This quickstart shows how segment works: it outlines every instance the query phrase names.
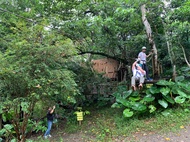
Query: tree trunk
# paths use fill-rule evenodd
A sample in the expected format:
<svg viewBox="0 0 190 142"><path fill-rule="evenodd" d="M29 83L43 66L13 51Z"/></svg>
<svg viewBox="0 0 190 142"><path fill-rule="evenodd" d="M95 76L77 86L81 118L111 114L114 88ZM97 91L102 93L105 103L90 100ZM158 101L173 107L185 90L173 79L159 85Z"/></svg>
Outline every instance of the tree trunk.
<svg viewBox="0 0 190 142"><path fill-rule="evenodd" d="M190 67L190 64L187 59L185 50L181 43L179 42L180 45L182 49L185 61L188 67Z"/></svg>
<svg viewBox="0 0 190 142"><path fill-rule="evenodd" d="M146 14L147 13L146 9L146 5L144 3L141 7L142 17L142 21L145 27L147 36L149 41L149 43L151 47L153 50L154 55L153 58L153 77L156 78L158 77L158 61L157 50L156 45L153 38L151 27L147 19Z"/></svg>

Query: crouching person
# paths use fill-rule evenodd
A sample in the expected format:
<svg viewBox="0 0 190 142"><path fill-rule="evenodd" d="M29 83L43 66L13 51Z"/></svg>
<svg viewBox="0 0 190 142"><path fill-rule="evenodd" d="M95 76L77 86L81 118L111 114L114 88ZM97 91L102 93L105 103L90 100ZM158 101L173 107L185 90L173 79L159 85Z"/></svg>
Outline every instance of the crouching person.
<svg viewBox="0 0 190 142"><path fill-rule="evenodd" d="M135 91L136 89L136 81L139 81L139 87L138 85L139 89L142 89L143 88L143 84L145 79L146 71L142 69L142 64L137 63L140 61L138 60L134 62L132 66L132 69L133 75L131 79L131 85L133 90Z"/></svg>

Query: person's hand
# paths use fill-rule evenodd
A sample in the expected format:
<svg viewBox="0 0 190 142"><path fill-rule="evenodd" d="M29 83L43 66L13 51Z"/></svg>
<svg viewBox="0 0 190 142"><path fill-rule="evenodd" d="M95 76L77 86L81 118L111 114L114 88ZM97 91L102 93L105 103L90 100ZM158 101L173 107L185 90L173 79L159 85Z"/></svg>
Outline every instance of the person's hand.
<svg viewBox="0 0 190 142"><path fill-rule="evenodd" d="M137 62L140 61L140 58L137 58L136 60Z"/></svg>
<svg viewBox="0 0 190 142"><path fill-rule="evenodd" d="M54 104L53 109L55 109L55 105Z"/></svg>

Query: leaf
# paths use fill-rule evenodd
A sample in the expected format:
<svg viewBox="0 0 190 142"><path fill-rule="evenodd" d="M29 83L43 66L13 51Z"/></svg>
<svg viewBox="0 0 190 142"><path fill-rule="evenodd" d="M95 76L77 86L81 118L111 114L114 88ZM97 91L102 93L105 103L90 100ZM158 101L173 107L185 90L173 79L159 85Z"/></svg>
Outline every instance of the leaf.
<svg viewBox="0 0 190 142"><path fill-rule="evenodd" d="M139 92L137 91L133 91L131 95L131 96L135 97L139 96Z"/></svg>
<svg viewBox="0 0 190 142"><path fill-rule="evenodd" d="M28 108L29 106L28 102L21 102L21 106L23 111L26 112L28 112Z"/></svg>
<svg viewBox="0 0 190 142"><path fill-rule="evenodd" d="M117 97L121 97L121 94L118 92L114 92L112 95L117 98Z"/></svg>
<svg viewBox="0 0 190 142"><path fill-rule="evenodd" d="M164 100L158 100L158 102L162 107L167 108L168 107L168 103Z"/></svg>
<svg viewBox="0 0 190 142"><path fill-rule="evenodd" d="M139 97L129 97L129 100L134 102L139 100L142 99L138 96Z"/></svg>
<svg viewBox="0 0 190 142"><path fill-rule="evenodd" d="M166 117L170 115L171 115L171 111L168 109L164 110L166 111L161 112L162 115Z"/></svg>
<svg viewBox="0 0 190 142"><path fill-rule="evenodd" d="M175 103L174 99L172 98L168 95L164 96L166 95L162 95L165 100L170 103L173 104Z"/></svg>
<svg viewBox="0 0 190 142"><path fill-rule="evenodd" d="M169 95L170 89L171 88L165 87L163 88L161 88L160 91L165 97L168 93Z"/></svg>
<svg viewBox="0 0 190 142"><path fill-rule="evenodd" d="M120 103L125 106L128 107L130 107L130 102L125 99L121 98L117 98L116 101L116 102Z"/></svg>
<svg viewBox="0 0 190 142"><path fill-rule="evenodd" d="M151 109L148 111L151 113L155 111L156 109L156 107L152 105L148 105L150 106L147 108Z"/></svg>
<svg viewBox="0 0 190 142"><path fill-rule="evenodd" d="M183 67L182 66L181 71L186 72L190 71L190 68L188 67Z"/></svg>
<svg viewBox="0 0 190 142"><path fill-rule="evenodd" d="M9 124L5 124L4 127L6 130L11 130L13 127L13 125Z"/></svg>
<svg viewBox="0 0 190 142"><path fill-rule="evenodd" d="M181 96L177 96L174 100L176 101L174 102L181 104L185 102L186 98L185 98Z"/></svg>
<svg viewBox="0 0 190 142"><path fill-rule="evenodd" d="M160 90L156 87L154 86L149 89L151 93L152 94L156 94L160 92Z"/></svg>
<svg viewBox="0 0 190 142"><path fill-rule="evenodd" d="M154 98L151 94L147 94L143 99L143 101L147 102L151 102L155 100L155 96Z"/></svg>
<svg viewBox="0 0 190 142"><path fill-rule="evenodd" d="M89 115L90 113L91 112L86 110L84 113L85 115Z"/></svg>
<svg viewBox="0 0 190 142"><path fill-rule="evenodd" d="M132 105L132 109L136 110L137 111L143 111L147 109L146 105L143 104L138 102L134 102Z"/></svg>
<svg viewBox="0 0 190 142"><path fill-rule="evenodd" d="M130 109L125 109L123 112L124 117L132 117L133 115L133 111L130 111Z"/></svg>
<svg viewBox="0 0 190 142"><path fill-rule="evenodd" d="M180 82L184 80L186 78L183 76L178 76L175 78L175 82Z"/></svg>
<svg viewBox="0 0 190 142"><path fill-rule="evenodd" d="M177 90L178 94L182 97L187 97L187 94L180 90Z"/></svg>
<svg viewBox="0 0 190 142"><path fill-rule="evenodd" d="M156 84L162 86L170 86L176 84L174 82L170 81L163 80L159 80Z"/></svg>
<svg viewBox="0 0 190 142"><path fill-rule="evenodd" d="M123 94L123 98L125 99L130 96L133 91L131 90L127 91L124 91Z"/></svg>
<svg viewBox="0 0 190 142"><path fill-rule="evenodd" d="M122 104L118 104L117 102L113 104L112 104L111 108L121 108L122 106Z"/></svg>
<svg viewBox="0 0 190 142"><path fill-rule="evenodd" d="M170 141L172 139L168 138L165 138L166 141Z"/></svg>
<svg viewBox="0 0 190 142"><path fill-rule="evenodd" d="M184 128L183 124L181 127L180 125L180 129L184 129Z"/></svg>

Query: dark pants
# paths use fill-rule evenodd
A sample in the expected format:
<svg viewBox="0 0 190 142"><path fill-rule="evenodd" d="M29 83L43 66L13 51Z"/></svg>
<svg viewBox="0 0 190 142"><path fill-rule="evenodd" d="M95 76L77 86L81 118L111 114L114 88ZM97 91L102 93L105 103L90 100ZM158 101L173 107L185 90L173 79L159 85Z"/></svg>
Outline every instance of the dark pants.
<svg viewBox="0 0 190 142"><path fill-rule="evenodd" d="M146 79L150 80L148 79L150 79L149 74L148 67L145 62L144 64L143 62L142 69L146 71Z"/></svg>

